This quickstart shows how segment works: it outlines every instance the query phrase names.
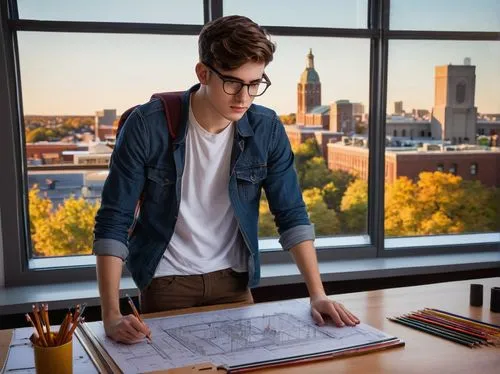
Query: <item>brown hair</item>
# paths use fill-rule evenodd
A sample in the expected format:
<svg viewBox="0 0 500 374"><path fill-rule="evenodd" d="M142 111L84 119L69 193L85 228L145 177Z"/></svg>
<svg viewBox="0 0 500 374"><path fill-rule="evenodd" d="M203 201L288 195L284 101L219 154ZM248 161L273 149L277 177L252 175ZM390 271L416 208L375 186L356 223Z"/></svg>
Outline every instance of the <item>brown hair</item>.
<svg viewBox="0 0 500 374"><path fill-rule="evenodd" d="M264 62L266 66L272 61L276 46L270 40L269 34L260 26L246 17L233 15L219 18L208 23L204 26L199 36L198 44L200 61L219 67L225 70L232 70L237 68L250 61L255 62Z"/></svg>

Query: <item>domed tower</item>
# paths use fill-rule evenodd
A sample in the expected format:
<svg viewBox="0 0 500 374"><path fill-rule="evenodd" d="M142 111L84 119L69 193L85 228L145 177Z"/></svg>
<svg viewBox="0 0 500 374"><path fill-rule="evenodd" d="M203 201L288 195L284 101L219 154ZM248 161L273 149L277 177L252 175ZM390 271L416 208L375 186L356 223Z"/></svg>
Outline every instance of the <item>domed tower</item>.
<svg viewBox="0 0 500 374"><path fill-rule="evenodd" d="M305 124L305 114L312 110L315 107L321 105L321 85L319 76L314 67L314 56L312 52L311 48L307 56L306 64L306 68L301 75L297 88L297 96L298 100L297 113L297 124Z"/></svg>

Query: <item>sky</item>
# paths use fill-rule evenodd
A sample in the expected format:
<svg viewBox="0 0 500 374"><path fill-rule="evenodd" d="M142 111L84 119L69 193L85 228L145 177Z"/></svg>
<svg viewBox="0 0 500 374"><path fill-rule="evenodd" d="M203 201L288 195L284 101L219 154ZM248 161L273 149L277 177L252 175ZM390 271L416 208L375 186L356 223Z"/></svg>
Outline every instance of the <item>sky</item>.
<svg viewBox="0 0 500 374"><path fill-rule="evenodd" d="M196 82L194 67L197 61L197 36L58 33L18 32L24 114L46 115L62 114L93 115L97 110L115 108L119 113L131 106L148 100L153 92L186 89ZM370 40L364 39L271 36L277 47L273 62L265 69L273 84L265 94L254 102L271 107L281 114L296 112L296 86L306 63L306 55L311 47L315 58L315 66L322 84L322 102L324 106L342 98L368 105ZM420 41L396 40L389 44L388 112L392 111L394 101L402 100L406 111L414 108L431 109L434 98L434 69L436 65L461 64L467 56L476 67L476 105L481 113L500 112L500 42ZM203 24L203 0L143 0L139 3L135 0L18 0L19 17L25 19L92 21L110 21ZM223 13L246 15L262 25L276 25L366 28L367 0L315 0L311 1L285 0L225 0ZM420 29L462 31L500 31L500 0L391 0L391 29Z"/></svg>

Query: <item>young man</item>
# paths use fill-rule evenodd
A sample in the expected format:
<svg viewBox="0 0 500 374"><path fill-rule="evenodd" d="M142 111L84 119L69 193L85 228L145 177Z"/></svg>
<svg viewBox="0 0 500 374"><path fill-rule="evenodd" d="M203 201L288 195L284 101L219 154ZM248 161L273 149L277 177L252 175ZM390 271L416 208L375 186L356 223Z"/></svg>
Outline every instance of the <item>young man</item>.
<svg viewBox="0 0 500 374"><path fill-rule="evenodd" d="M294 158L284 128L275 112L252 103L255 97L263 94L271 82L263 70L272 60L275 47L262 28L246 17L228 16L206 24L199 37L199 61L195 68L199 83L184 93L181 119L175 139L170 139L164 112L160 100L154 100L135 109L126 121L116 142L109 173L102 194L102 204L96 218L94 252L97 256L97 272L104 325L107 335L118 342L133 343L149 333L149 329L132 315L122 316L119 306L119 285L124 259L140 291L142 313L202 305L253 301L249 288L257 284L261 275L258 246L258 214L261 189L264 189L280 235L280 242L285 250L290 250L305 280L310 296L312 317L320 325L328 315L338 326L358 324L359 320L340 304L327 298L319 274L315 249L313 245L314 233L305 208L294 167ZM142 193L143 201L138 219L134 224L134 209Z"/></svg>

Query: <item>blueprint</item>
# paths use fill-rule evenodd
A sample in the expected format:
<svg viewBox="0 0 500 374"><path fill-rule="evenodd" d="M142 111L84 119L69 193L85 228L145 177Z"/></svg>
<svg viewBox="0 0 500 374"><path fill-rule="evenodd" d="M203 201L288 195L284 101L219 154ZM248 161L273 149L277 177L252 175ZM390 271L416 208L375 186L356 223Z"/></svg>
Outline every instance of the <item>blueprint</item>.
<svg viewBox="0 0 500 374"><path fill-rule="evenodd" d="M206 362L234 368L260 363L264 363L316 355L362 345L388 340L395 338L365 324L349 327L338 328L331 325L319 327L315 325L310 315L310 307L307 299L271 303L257 304L240 308L152 319L145 320L152 331L152 344L145 341L132 345L116 343L106 337L102 323L96 322L86 323L87 327L124 373L148 372Z"/></svg>

